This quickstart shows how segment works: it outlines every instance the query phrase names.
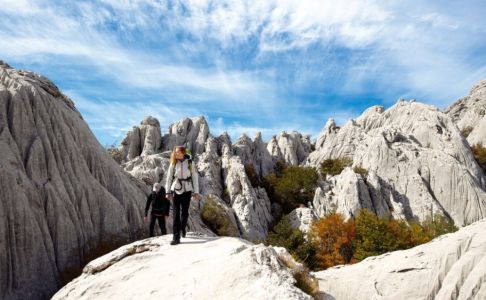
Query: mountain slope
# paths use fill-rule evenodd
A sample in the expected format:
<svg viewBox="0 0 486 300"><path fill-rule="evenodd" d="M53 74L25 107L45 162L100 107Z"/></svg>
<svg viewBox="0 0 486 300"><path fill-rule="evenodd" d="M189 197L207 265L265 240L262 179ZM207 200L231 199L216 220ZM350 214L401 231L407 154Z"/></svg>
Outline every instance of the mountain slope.
<svg viewBox="0 0 486 300"><path fill-rule="evenodd" d="M139 237L143 231L142 208L145 200L144 187L138 184L122 170L97 141L71 100L62 94L57 87L44 77L31 72L15 70L0 61L0 152L2 156L0 164L0 298L13 299L48 298L64 283L78 273L83 265L100 254Z"/></svg>

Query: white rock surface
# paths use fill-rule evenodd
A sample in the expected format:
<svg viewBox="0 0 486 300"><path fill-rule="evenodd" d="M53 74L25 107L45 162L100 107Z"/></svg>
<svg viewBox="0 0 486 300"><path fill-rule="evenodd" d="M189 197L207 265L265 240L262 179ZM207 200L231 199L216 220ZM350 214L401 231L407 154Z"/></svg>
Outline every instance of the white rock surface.
<svg viewBox="0 0 486 300"><path fill-rule="evenodd" d="M259 131L255 137L253 141L245 134L240 137L232 146L233 151L235 156L239 156L242 161L243 165L252 165L256 173L261 176L265 176L266 175L274 170L274 159L269 152L266 144L262 139L261 133Z"/></svg>
<svg viewBox="0 0 486 300"><path fill-rule="evenodd" d="M161 147L161 133L159 121L155 118L150 116L144 119L141 123L140 130L140 137L142 153L141 154L142 156L154 154L158 152Z"/></svg>
<svg viewBox="0 0 486 300"><path fill-rule="evenodd" d="M481 220L454 233L441 236L430 242L411 249L387 253L380 256L370 257L359 263L352 265L335 267L327 270L314 273L319 280L319 288L323 295L323 299L334 299L338 300L353 299L434 299L438 300L455 299L486 299L486 220Z"/></svg>
<svg viewBox="0 0 486 300"><path fill-rule="evenodd" d="M271 138L267 145L267 150L273 157L275 161L281 160L285 162L289 165L298 165L304 161L307 157L311 151L312 147L309 135L303 136L298 131L293 131L289 133L284 131L278 135Z"/></svg>
<svg viewBox="0 0 486 300"><path fill-rule="evenodd" d="M271 212L271 203L264 189L262 188L253 188L246 174L240 158L236 156L230 157L223 157L223 168L225 171L225 184L228 195L230 199L230 205L234 210L240 222L243 237L253 241L257 240L260 241L266 240L269 227L273 219Z"/></svg>
<svg viewBox="0 0 486 300"><path fill-rule="evenodd" d="M299 207L290 212L288 215L289 220L293 228L301 230L303 232L307 232L310 228L311 224L313 221L317 220L317 216L315 214L313 209L305 207Z"/></svg>
<svg viewBox="0 0 486 300"><path fill-rule="evenodd" d="M382 217L391 215L390 209L390 205L387 201L387 197L383 197L381 192L382 186L374 172L369 178L377 178L369 183L362 178L361 175L355 173L351 167L346 167L341 174L334 176L323 182L320 185L316 190L312 204L314 211L317 216L321 217L331 212L335 211L341 214L347 219L354 216L356 212L362 209L367 209ZM376 180L377 188L375 188L373 184ZM394 209L400 211L398 207L394 207Z"/></svg>
<svg viewBox="0 0 486 300"><path fill-rule="evenodd" d="M388 214L387 207L392 210L394 217L423 220L432 213L439 213L453 220L459 227L486 217L486 178L476 162L467 143L449 117L432 106L410 101L403 100L386 110L378 106L369 108L358 119L348 121L343 127L339 128L330 120L319 136L316 151L310 154L305 164L318 167L324 159L345 156L353 158L353 166L361 166L378 176L367 184L369 192L359 193L357 189L349 188L345 195L364 195L359 199L346 197L346 207L337 208L344 211L359 207L358 203L364 204L369 202L367 194L371 195L371 203L379 205L383 214ZM337 182L334 184L343 187L349 186L349 182ZM330 206L331 201L321 201L321 207ZM322 188L318 196L322 195Z"/></svg>
<svg viewBox="0 0 486 300"><path fill-rule="evenodd" d="M52 299L193 299L313 299L295 287L295 281L290 270L283 266L275 249L260 244L256 245L238 238L213 238L188 234L188 238L183 238L181 245L169 246L170 237L166 236L140 241L123 247L93 261L85 267L82 275L71 282L57 293Z"/></svg>
<svg viewBox="0 0 486 300"><path fill-rule="evenodd" d="M31 72L15 70L0 62L0 174L0 299L35 299L49 298L64 282L77 274L85 263L97 255L143 236L146 228L142 219L142 211L145 200L144 187L124 172L95 138L70 99L62 94L54 84L44 77Z"/></svg>
<svg viewBox="0 0 486 300"><path fill-rule="evenodd" d="M193 118L185 118L169 126L168 132L169 133L163 136L163 150L166 151L171 150L177 145L181 145L186 147L191 150L192 154L195 155L202 154L205 150L205 146L209 133L209 128L207 122L203 116Z"/></svg>
<svg viewBox="0 0 486 300"><path fill-rule="evenodd" d="M468 136L467 139L470 145L481 144L486 147L486 80L483 80L474 86L470 91L469 95L460 99L444 110L445 113L448 114L461 130L463 130L469 127L473 129Z"/></svg>
<svg viewBox="0 0 486 300"><path fill-rule="evenodd" d="M141 123L140 127L134 126L128 131L119 148L122 156L122 162L126 162L140 156L145 156L155 154L161 152L161 141L162 143L160 124L156 118L148 116Z"/></svg>

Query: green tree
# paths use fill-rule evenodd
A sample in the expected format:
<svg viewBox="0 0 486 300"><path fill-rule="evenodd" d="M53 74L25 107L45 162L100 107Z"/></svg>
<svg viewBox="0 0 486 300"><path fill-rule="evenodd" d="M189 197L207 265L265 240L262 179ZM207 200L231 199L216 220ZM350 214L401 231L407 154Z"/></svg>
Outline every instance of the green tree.
<svg viewBox="0 0 486 300"><path fill-rule="evenodd" d="M273 193L275 200L281 204L285 214L288 213L302 204L306 205L310 201L313 199L318 178L317 171L311 167L307 167L291 166L283 171L281 178L276 177L274 183L274 193Z"/></svg>
<svg viewBox="0 0 486 300"><path fill-rule="evenodd" d="M306 240L304 233L298 229L293 228L287 215L284 215L281 219L271 230L268 235L267 244L286 248L293 257L298 261L305 264L310 268L314 268L314 260L315 250L312 244Z"/></svg>

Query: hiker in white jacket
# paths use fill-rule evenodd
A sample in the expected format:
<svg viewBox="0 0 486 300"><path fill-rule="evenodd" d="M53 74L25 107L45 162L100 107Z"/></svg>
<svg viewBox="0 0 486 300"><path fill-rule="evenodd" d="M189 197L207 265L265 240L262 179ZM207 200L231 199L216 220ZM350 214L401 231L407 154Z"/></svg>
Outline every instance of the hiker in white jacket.
<svg viewBox="0 0 486 300"><path fill-rule="evenodd" d="M176 146L171 155L170 164L165 188L169 199L173 201L173 240L171 241L171 245L176 245L180 243L181 231L182 233L182 237L186 237L186 229L189 212L190 201L192 197L198 200L200 199L198 181L198 175L195 166L192 161L192 157L186 153L185 147L181 146Z"/></svg>

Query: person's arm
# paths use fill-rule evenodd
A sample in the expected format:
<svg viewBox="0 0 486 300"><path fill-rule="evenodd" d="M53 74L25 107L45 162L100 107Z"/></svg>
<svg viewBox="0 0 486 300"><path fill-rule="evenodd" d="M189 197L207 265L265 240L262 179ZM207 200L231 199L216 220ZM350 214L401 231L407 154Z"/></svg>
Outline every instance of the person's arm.
<svg viewBox="0 0 486 300"><path fill-rule="evenodd" d="M193 191L195 194L199 194L198 176L198 173L196 169L196 166L193 160L192 165L191 175L193 186Z"/></svg>
<svg viewBox="0 0 486 300"><path fill-rule="evenodd" d="M168 171L168 174L166 180L165 190L169 198L170 199L172 191L170 190L171 188L172 183L174 174L174 165L171 164L173 163L170 163Z"/></svg>
<svg viewBox="0 0 486 300"><path fill-rule="evenodd" d="M145 217L147 217L148 213L148 211L150 207L152 201L152 197L150 196L153 194L149 194L147 198L145 210Z"/></svg>

